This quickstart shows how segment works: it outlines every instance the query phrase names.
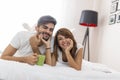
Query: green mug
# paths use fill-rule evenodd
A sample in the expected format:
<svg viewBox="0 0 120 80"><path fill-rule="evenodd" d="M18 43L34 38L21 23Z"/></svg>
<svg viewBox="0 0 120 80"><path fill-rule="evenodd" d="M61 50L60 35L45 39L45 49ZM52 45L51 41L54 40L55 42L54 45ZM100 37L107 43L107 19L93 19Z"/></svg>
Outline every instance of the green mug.
<svg viewBox="0 0 120 80"><path fill-rule="evenodd" d="M39 55L37 63L37 65L42 66L43 66L45 59L45 55Z"/></svg>

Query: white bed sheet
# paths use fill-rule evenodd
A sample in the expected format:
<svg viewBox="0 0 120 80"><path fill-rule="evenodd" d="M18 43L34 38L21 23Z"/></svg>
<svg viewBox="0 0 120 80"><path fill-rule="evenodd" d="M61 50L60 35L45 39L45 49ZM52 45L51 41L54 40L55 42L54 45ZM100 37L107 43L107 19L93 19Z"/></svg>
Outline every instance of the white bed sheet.
<svg viewBox="0 0 120 80"><path fill-rule="evenodd" d="M58 63L56 64L58 65L53 67L45 64L42 66L34 65L34 66L24 63L17 62L13 61L9 61L0 59L0 80L120 80L120 73L108 68L107 67L103 65L90 63L86 61L83 61L83 63L82 67L83 67L81 71L78 71L72 68L70 68L70 67L60 63ZM96 65L96 70L95 68Z"/></svg>

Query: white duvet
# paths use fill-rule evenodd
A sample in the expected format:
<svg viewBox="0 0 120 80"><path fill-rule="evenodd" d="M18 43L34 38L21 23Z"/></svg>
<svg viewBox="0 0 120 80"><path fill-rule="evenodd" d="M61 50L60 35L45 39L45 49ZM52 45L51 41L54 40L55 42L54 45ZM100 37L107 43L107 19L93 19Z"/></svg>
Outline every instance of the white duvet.
<svg viewBox="0 0 120 80"><path fill-rule="evenodd" d="M80 71L78 71L66 65L59 63L57 63L57 65L53 67L45 64L42 66L34 65L34 66L24 63L17 62L13 61L9 61L0 59L0 80L120 80L120 73L113 70L104 65L101 64L93 63L83 60L82 66L82 70Z"/></svg>

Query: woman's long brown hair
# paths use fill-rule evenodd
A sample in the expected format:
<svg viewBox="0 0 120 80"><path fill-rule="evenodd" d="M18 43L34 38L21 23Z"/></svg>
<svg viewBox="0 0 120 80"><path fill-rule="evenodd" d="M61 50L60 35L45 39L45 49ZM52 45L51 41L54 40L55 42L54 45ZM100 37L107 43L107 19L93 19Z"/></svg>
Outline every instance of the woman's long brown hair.
<svg viewBox="0 0 120 80"><path fill-rule="evenodd" d="M77 45L74 37L70 30L69 30L66 28L62 28L60 29L56 32L56 34L54 40L54 49L53 54L54 54L57 61L58 57L58 50L57 52L58 48L59 48L61 52L63 52L61 47L60 47L58 42L58 38L57 38L59 34L66 37L67 38L69 38L73 40L73 47L70 52L71 55L74 59L77 48ZM65 62L67 62L67 59L65 59Z"/></svg>

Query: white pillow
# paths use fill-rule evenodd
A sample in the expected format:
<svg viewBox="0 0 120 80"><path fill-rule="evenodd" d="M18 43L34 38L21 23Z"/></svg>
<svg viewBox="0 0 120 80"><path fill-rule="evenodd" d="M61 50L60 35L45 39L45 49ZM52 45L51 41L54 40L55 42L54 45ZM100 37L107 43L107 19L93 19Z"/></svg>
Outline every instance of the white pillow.
<svg viewBox="0 0 120 80"><path fill-rule="evenodd" d="M30 27L27 23L23 23L22 25L24 28L25 29L29 31L35 31L35 26L37 25L35 25L32 27Z"/></svg>

